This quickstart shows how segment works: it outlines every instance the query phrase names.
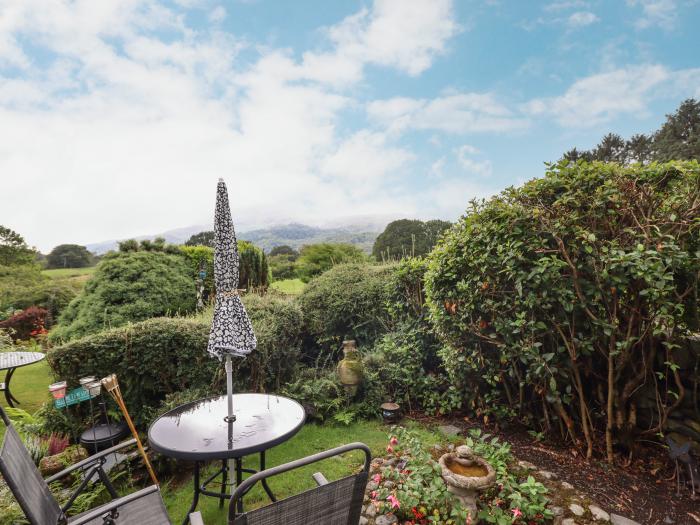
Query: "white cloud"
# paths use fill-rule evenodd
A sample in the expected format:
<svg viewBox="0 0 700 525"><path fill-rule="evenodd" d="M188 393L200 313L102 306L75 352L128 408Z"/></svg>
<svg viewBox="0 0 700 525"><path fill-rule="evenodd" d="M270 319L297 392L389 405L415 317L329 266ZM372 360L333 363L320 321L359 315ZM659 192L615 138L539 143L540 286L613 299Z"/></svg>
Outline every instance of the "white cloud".
<svg viewBox="0 0 700 525"><path fill-rule="evenodd" d="M544 11L549 12L554 12L587 7L589 3L583 0L563 0L561 1L557 1L546 4L543 8Z"/></svg>
<svg viewBox="0 0 700 525"><path fill-rule="evenodd" d="M396 145L384 131L340 128L341 112L357 104L336 80L361 81L365 64L391 67L411 76L427 69L436 55L446 52L446 42L457 30L449 2L379 2L325 31L331 40L326 63L322 54L305 54L299 62L289 49L259 48L259 58L242 64L238 53L250 44L219 30L193 30L181 12L152 0L78 0L68 3L17 0L0 10L0 208L3 222L46 251L59 242L91 242L108 238L121 238L210 221L216 178L227 179L235 220L239 227L292 219L317 224L341 215L376 213L416 214L423 206L424 195L411 195L403 184L393 184L398 171L409 169L413 154ZM51 65L35 64L18 42L28 42L45 51ZM26 68L20 76L7 74L4 65Z"/></svg>
<svg viewBox="0 0 700 525"><path fill-rule="evenodd" d="M215 8L209 13L208 18L212 23L219 23L225 20L227 13L225 7L220 5Z"/></svg>
<svg viewBox="0 0 700 525"><path fill-rule="evenodd" d="M430 169L429 174L430 177L439 179L444 177L444 170L446 161L445 157L441 157L433 162Z"/></svg>
<svg viewBox="0 0 700 525"><path fill-rule="evenodd" d="M372 120L386 127L392 132L398 133L408 129L429 130L439 130L444 132L457 134L481 132L499 132L525 128L528 124L526 120L514 114L503 104L497 101L495 95L488 93L451 93L432 99L416 99L401 97L374 101L368 104L367 113Z"/></svg>
<svg viewBox="0 0 700 525"><path fill-rule="evenodd" d="M700 85L700 69L692 69L672 71L661 65L642 65L627 67L589 76L574 82L562 96L535 99L524 105L523 110L532 116L552 116L564 127L588 127L609 121L621 115L627 114L639 117L646 117L651 102L657 99L687 96Z"/></svg>
<svg viewBox="0 0 700 525"><path fill-rule="evenodd" d="M587 26L599 21L598 16L591 12L587 11L578 11L573 13L568 17L567 22L568 26L574 28L583 27Z"/></svg>
<svg viewBox="0 0 700 525"><path fill-rule="evenodd" d="M640 6L642 10L642 15L635 21L636 28L643 29L656 26L668 31L675 29L678 19L678 12L679 6L677 0L627 0L627 4L632 7Z"/></svg>
<svg viewBox="0 0 700 525"><path fill-rule="evenodd" d="M479 150L471 145L465 144L460 147L456 150L456 154L458 162L467 173L479 176L480 177L490 177L493 172L493 167L491 161L487 159L479 160L478 157L482 154Z"/></svg>

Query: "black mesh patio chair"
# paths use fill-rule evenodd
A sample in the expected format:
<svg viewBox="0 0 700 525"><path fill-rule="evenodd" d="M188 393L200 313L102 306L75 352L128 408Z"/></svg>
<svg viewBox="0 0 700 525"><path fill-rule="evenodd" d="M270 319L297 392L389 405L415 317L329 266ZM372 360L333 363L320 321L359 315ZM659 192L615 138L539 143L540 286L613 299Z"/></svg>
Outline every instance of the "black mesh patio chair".
<svg viewBox="0 0 700 525"><path fill-rule="evenodd" d="M238 486L232 495L229 508L229 525L355 525L359 522L365 489L367 484L371 458L370 449L363 443L352 443L262 471L249 477ZM313 474L313 478L319 486L307 491L242 514L237 514L238 503L254 484L261 480L353 450L362 450L365 454L364 466L361 472L330 482L320 473ZM191 525L204 525L200 513L190 514Z"/></svg>
<svg viewBox="0 0 700 525"><path fill-rule="evenodd" d="M48 484L80 469L85 472L84 485L96 471L101 479L105 475L103 470L92 467L102 465L106 456L135 443L133 439L103 451L75 464L48 478L43 479L14 427L0 406L0 416L7 427L0 452L0 472L19 504L30 524L35 525L127 525L171 525L157 486L152 486L120 498L110 489L112 496L117 498L97 508L73 517L65 517L66 506L62 509L51 493ZM106 485L112 487L107 479Z"/></svg>

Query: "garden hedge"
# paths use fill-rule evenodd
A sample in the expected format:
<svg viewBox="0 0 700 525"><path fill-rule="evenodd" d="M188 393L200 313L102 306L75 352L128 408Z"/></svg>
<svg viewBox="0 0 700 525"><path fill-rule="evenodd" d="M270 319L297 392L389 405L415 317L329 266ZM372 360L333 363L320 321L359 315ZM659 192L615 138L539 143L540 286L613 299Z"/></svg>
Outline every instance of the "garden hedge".
<svg viewBox="0 0 700 525"><path fill-rule="evenodd" d="M692 395L692 384L683 382L676 357L686 335L698 328L697 300L700 265L700 166L696 161L623 167L613 164L563 161L550 167L545 176L509 190L485 202L474 202L460 222L446 234L431 255L426 287L433 321L440 335L449 346L443 358L454 382L481 413L519 414L540 430L562 428L575 442L582 442L589 457L604 434L606 455L611 459L615 442L630 447L637 438L651 437L666 429L668 417ZM640 401L649 388L656 402L646 409Z"/></svg>
<svg viewBox="0 0 700 525"><path fill-rule="evenodd" d="M126 403L140 427L145 429L148 423L147 419L165 399L166 395L194 388L206 388L213 394L223 392L225 381L222 363L206 354L210 323L202 319L172 318L155 318L98 333L68 342L49 351L47 356L56 378L69 381L69 387L77 386L79 378L90 375L101 377L114 373L118 375ZM300 349L301 314L296 306L284 298L247 295L244 300L258 338L258 348L244 360L234 360L234 382L236 391L274 391L291 377Z"/></svg>

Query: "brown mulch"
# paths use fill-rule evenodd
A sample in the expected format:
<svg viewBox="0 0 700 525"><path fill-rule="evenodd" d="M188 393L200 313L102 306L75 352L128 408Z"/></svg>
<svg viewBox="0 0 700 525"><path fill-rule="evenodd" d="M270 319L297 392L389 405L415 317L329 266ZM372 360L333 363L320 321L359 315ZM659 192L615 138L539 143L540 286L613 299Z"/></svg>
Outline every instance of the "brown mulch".
<svg viewBox="0 0 700 525"><path fill-rule="evenodd" d="M487 426L467 420L442 420L439 424L452 424L464 429L477 428L495 435L511 444L512 450L517 459L531 462L540 469L555 473L560 481L566 481L573 485L576 491L596 502L603 510L630 518L644 525L653 525L671 523L678 525L700 525L700 494L696 491L695 500L691 499L690 487L681 487L681 495L677 495L673 464L664 448L654 443L645 444L636 451L633 460L626 466L627 457L616 457L616 465L610 465L600 456L589 461L569 444L553 442L537 442L522 425L516 424L498 427L491 425ZM417 419L439 421L418 416Z"/></svg>

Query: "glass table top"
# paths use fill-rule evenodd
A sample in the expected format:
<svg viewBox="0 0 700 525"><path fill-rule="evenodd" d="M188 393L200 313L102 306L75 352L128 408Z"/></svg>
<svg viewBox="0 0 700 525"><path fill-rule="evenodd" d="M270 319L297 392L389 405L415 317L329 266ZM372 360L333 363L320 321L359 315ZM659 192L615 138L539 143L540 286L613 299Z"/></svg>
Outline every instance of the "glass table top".
<svg viewBox="0 0 700 525"><path fill-rule="evenodd" d="M150 446L157 452L174 458L194 460L221 459L239 457L268 449L291 438L303 425L305 418L304 409L299 403L283 396L268 394L245 393L233 395L233 410L236 420L230 423L224 420L228 413L227 395L191 402L176 408L159 417L150 427L148 435Z"/></svg>
<svg viewBox="0 0 700 525"><path fill-rule="evenodd" d="M44 359L45 358L45 354L38 352L2 352L0 355L0 370L4 369L15 368L35 363Z"/></svg>

